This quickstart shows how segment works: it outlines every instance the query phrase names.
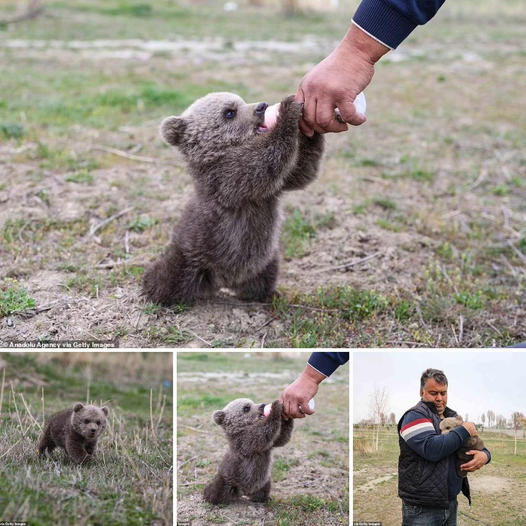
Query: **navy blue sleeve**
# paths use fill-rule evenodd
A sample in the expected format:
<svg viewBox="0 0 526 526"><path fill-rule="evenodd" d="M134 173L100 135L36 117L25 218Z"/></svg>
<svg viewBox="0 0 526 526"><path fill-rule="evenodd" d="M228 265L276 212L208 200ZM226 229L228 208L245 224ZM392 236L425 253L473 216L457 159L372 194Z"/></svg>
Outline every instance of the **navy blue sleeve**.
<svg viewBox="0 0 526 526"><path fill-rule="evenodd" d="M308 364L321 373L326 376L330 376L338 367L348 362L349 358L349 352L313 352L308 360Z"/></svg>
<svg viewBox="0 0 526 526"><path fill-rule="evenodd" d="M403 418L400 434L410 448L425 459L432 462L436 462L450 455L460 448L463 443L470 435L466 428L462 426L454 429L447 434L443 435L437 433L430 419L424 415L416 411L411 411Z"/></svg>
<svg viewBox="0 0 526 526"><path fill-rule="evenodd" d="M385 45L393 49L397 47L417 26L427 23L437 12L445 0L362 0L353 18L354 23L371 36Z"/></svg>

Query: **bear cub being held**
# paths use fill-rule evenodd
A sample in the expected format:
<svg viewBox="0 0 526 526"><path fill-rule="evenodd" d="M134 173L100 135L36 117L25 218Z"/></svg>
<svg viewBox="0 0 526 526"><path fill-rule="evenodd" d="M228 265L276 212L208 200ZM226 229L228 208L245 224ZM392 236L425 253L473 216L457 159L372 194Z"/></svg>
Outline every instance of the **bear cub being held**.
<svg viewBox="0 0 526 526"><path fill-rule="evenodd" d="M466 452L472 450L483 450L485 446L481 438L477 436L472 436L467 439L457 451L456 454L457 458L456 462L457 474L464 479L469 473L460 469L460 465L461 465L470 461L474 458L472 454L468 455ZM461 416L457 415L456 416L444 418L440 423L441 434L448 434L453 429L457 428L463 424L463 420Z"/></svg>
<svg viewBox="0 0 526 526"><path fill-rule="evenodd" d="M54 414L50 417L41 437L39 447L39 454L43 455L46 450L51 453L57 446L63 448L71 459L77 464L83 464L94 458L98 439L106 427L108 412L108 408L76 403L73 407Z"/></svg>
<svg viewBox="0 0 526 526"><path fill-rule="evenodd" d="M281 415L283 406L279 399L272 403L270 414L265 418L264 413L265 404L256 404L249 399L232 400L223 410L213 412L213 420L224 429L229 443L229 449L226 453L213 480L204 490L204 499L211 504L229 503L244 494L255 502L266 502L270 499L271 479L271 448L283 446L289 442L293 426L293 420L284 420Z"/></svg>
<svg viewBox="0 0 526 526"><path fill-rule="evenodd" d="M298 130L303 106L290 96L281 101L276 122L265 114L268 104L263 102L248 104L238 95L221 92L209 94L197 100L179 116L168 117L161 123L161 136L168 144L178 147L187 163L194 182L195 190L175 230L170 244L163 255L146 270L143 281L143 293L148 300L163 305L178 303L190 304L197 298L208 297L221 287L230 287L241 300L267 301L275 291L278 272L278 249L280 225L279 198L284 191L302 189L316 177L323 150L323 137L317 133L310 139Z"/></svg>

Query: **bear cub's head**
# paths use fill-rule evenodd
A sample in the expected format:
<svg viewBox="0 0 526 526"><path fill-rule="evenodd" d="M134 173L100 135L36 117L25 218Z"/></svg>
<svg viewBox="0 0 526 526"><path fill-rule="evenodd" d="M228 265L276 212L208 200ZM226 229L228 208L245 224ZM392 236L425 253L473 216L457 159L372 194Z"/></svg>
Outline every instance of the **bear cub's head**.
<svg viewBox="0 0 526 526"><path fill-rule="evenodd" d="M270 130L265 124L265 112L269 104L265 102L247 104L239 95L227 92L216 92L207 95L197 100L192 104L179 116L171 116L164 119L160 128L160 133L164 141L169 144L177 147L194 161L197 161L200 155L209 155L214 152L219 153L229 146L238 145L248 140L259 136Z"/></svg>
<svg viewBox="0 0 526 526"><path fill-rule="evenodd" d="M109 411L107 407L100 407L92 405L88 405L80 403L76 403L73 407L73 411L71 417L71 424L74 431L86 439L91 440L95 440L101 435L105 428L107 423L106 418L108 415Z"/></svg>
<svg viewBox="0 0 526 526"><path fill-rule="evenodd" d="M265 404L255 404L252 400L245 398L241 398L232 401L222 409L214 412L213 417L214 422L224 428L227 434L238 432L244 428L253 426L264 419L264 410Z"/></svg>
<svg viewBox="0 0 526 526"><path fill-rule="evenodd" d="M441 434L448 434L452 430L462 425L463 424L463 420L461 416L457 415L458 416L444 418L440 423Z"/></svg>

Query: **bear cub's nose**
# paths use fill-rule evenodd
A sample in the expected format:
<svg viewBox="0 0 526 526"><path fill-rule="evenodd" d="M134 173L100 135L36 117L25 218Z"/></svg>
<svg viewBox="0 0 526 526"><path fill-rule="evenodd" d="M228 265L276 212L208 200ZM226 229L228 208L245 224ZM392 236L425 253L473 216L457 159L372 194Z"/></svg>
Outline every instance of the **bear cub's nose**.
<svg viewBox="0 0 526 526"><path fill-rule="evenodd" d="M258 104L255 110L255 113L259 116L263 116L268 106L268 103L264 102L262 102Z"/></svg>

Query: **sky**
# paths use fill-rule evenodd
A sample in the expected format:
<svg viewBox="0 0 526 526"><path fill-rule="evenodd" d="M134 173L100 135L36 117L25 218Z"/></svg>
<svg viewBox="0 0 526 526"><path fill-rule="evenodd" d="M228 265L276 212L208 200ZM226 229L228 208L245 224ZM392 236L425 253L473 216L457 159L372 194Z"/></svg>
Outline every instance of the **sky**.
<svg viewBox="0 0 526 526"><path fill-rule="evenodd" d="M496 350L475 351L452 350L427 351L423 350L397 351L384 351L354 352L352 369L353 381L353 422L356 423L371 416L371 396L375 389L386 389L388 394L387 415L394 411L397 421L404 412L419 401L419 383L422 372L429 367L442 370L448 378L448 406L456 411L464 418L467 413L471 422L480 423L480 415L490 410L509 419L513 412L519 411L526 415L526 351Z"/></svg>

